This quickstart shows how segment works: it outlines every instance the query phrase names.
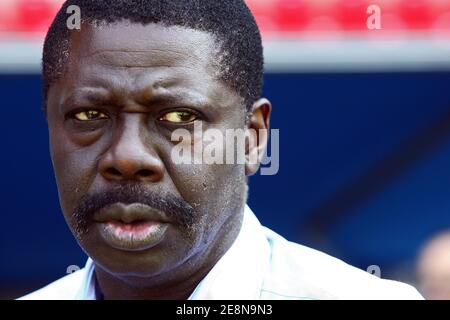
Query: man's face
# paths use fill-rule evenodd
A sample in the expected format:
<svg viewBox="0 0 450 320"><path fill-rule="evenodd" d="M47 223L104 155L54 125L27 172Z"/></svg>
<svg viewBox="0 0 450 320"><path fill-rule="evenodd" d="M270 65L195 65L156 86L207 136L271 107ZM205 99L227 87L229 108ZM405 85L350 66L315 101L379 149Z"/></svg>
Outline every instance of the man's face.
<svg viewBox="0 0 450 320"><path fill-rule="evenodd" d="M51 152L63 212L72 231L87 254L103 269L112 274L138 276L152 276L181 268L196 259L203 259L226 244L226 239L234 237L241 223L241 215L246 195L245 165L178 164L171 159L171 150L178 141L171 141L172 132L181 127L193 133L195 123L201 123L204 130L215 128L220 130L245 128L245 115L242 99L219 80L214 62L217 58L217 44L212 34L180 27L166 27L154 24L144 25L123 22L97 28L85 26L71 37L70 56L63 77L51 86L48 95L47 107ZM193 138L192 145L202 142Z"/></svg>
<svg viewBox="0 0 450 320"><path fill-rule="evenodd" d="M437 237L427 244L420 254L417 265L418 283L422 293L426 299L433 300L450 300L450 234L444 234Z"/></svg>

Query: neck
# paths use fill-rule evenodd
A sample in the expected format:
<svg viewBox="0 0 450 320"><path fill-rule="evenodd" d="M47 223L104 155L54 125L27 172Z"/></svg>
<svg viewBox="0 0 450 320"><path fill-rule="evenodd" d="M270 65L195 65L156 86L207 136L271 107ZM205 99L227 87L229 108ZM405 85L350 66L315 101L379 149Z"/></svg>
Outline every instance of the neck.
<svg viewBox="0 0 450 320"><path fill-rule="evenodd" d="M95 275L98 282L98 286L105 300L121 300L125 299L142 300L156 300L161 299L180 300L184 300L188 299L198 285L206 276L218 261L228 250L234 242L239 233L242 222L242 215L237 215L239 219L231 219L223 224L217 232L217 235L209 247L203 252L195 254L182 264L174 269L159 275L149 278L128 277L128 276L121 277L110 273L96 265L95 270Z"/></svg>

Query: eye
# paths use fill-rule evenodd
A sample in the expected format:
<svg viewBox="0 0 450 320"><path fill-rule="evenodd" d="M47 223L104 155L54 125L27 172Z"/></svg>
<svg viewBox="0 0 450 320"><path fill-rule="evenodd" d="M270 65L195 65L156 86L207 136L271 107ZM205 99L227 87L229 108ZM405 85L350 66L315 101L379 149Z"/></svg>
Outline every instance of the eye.
<svg viewBox="0 0 450 320"><path fill-rule="evenodd" d="M189 123L194 121L198 119L197 115L193 113L186 111L172 111L174 112L169 112L165 114L161 117L158 119L161 121L165 121L175 123Z"/></svg>
<svg viewBox="0 0 450 320"><path fill-rule="evenodd" d="M92 121L97 120L108 119L109 117L104 113L97 110L86 110L88 111L83 111L73 114L73 116L76 120L83 121Z"/></svg>

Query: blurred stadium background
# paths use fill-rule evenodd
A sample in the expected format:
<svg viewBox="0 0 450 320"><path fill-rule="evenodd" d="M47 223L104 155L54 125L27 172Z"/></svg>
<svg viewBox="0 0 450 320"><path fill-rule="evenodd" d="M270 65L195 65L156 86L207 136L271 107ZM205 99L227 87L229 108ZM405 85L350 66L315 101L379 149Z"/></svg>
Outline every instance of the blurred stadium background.
<svg viewBox="0 0 450 320"><path fill-rule="evenodd" d="M262 30L266 49L266 71L265 94L274 104L272 127L280 129L280 172L274 176L257 176L251 179L250 204L263 223L290 239L325 251L363 269L375 264L381 268L381 276L414 283L414 260L418 250L427 238L450 225L450 0L248 0ZM14 298L65 275L68 265L84 265L86 258L73 239L61 215L48 150L46 122L41 112L41 89L40 66L42 42L46 30L62 0L0 0L0 75L2 155L0 161L2 172L2 224L4 228L0 234L0 298ZM366 7L376 3L381 9L381 30L368 30Z"/></svg>

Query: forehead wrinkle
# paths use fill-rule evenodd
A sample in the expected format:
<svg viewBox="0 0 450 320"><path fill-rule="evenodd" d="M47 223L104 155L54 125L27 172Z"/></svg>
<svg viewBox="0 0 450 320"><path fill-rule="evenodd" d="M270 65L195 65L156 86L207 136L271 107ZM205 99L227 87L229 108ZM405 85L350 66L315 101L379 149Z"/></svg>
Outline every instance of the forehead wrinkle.
<svg viewBox="0 0 450 320"><path fill-rule="evenodd" d="M162 35L150 33L146 29L145 33L138 31L138 40L131 42L129 38L122 36L128 28L113 24L106 35L106 29L97 29L89 25L83 37L79 34L73 35L73 40L77 39L72 49L71 58L76 60L76 56L88 60L83 65L89 69L81 68L91 76L94 67L102 67L126 71L140 72L140 68L144 72L148 69L160 69L164 74L167 69L179 70L186 74L205 70L209 80L219 80L221 73L218 69L216 56L220 46L214 35L194 30L194 37L188 38L193 41L183 41L182 35L186 28L170 28L153 25L154 29L164 30ZM105 37L111 33L121 35L112 41L106 41ZM175 39L164 37L174 33L171 31L175 31ZM78 73L82 70L72 70L72 72ZM104 73L101 69L99 73ZM151 41L154 37L155 42Z"/></svg>
<svg viewBox="0 0 450 320"><path fill-rule="evenodd" d="M178 68L194 70L197 67L203 67L211 64L208 60L195 56L177 52L172 50L170 52L177 55L176 57L168 55L161 55L161 53L167 53L167 50L159 49L153 49L144 51L130 50L99 50L95 52L81 56L82 59L93 60L100 64L100 65L117 68ZM184 63L190 58L194 58L189 61L189 64ZM155 55L150 54L153 52L159 53Z"/></svg>
<svg viewBox="0 0 450 320"><path fill-rule="evenodd" d="M127 49L123 48L125 49L98 49L88 54L83 55L80 57L92 57L100 54L107 53L148 53L154 51L160 53L165 53L169 52L175 55L188 57L193 58L198 60L202 60L196 55L190 54L183 52L175 50L170 49L150 48L143 50L133 50Z"/></svg>
<svg viewBox="0 0 450 320"><path fill-rule="evenodd" d="M89 41L82 43L85 48L83 51L93 51L89 54L94 54L100 51L120 51L137 52L158 51L164 53L169 52L179 56L182 55L192 58L204 57L208 52L218 44L215 35L210 33L194 29L177 26L168 26L155 23L151 23L146 25L137 25L133 23L122 22L109 24L107 28L99 28L94 25L88 25L86 29ZM190 32L188 41L186 41L186 32ZM127 36L132 33L133 37Z"/></svg>

